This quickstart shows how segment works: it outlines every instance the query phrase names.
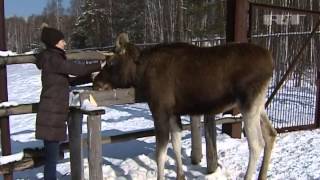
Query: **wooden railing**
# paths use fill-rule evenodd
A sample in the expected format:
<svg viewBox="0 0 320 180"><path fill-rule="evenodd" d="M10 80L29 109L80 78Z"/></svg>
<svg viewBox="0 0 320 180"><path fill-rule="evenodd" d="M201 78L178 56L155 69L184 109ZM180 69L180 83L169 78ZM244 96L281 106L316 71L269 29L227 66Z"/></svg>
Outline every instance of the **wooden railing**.
<svg viewBox="0 0 320 180"><path fill-rule="evenodd" d="M109 52L101 51L70 51L66 53L66 55L68 60L104 60L106 59L106 55L105 54ZM0 66L15 64L35 63L36 58L35 57L36 54L28 54L30 55L26 55L6 56L0 56Z"/></svg>

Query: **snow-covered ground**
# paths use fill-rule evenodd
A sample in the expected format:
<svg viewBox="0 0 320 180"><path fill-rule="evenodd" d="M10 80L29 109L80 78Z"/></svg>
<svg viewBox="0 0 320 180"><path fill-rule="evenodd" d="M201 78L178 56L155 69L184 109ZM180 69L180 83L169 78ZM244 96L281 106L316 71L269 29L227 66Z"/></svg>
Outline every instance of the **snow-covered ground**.
<svg viewBox="0 0 320 180"><path fill-rule="evenodd" d="M268 173L268 178L273 180L302 179L310 180L315 179L320 179L320 129L310 131L303 131L287 133L278 135L275 147L272 156L270 167ZM113 144L103 145L103 171L104 179L129 179L133 180L156 179L156 164L154 159L155 151L155 140L153 136L149 138L143 138L126 142ZM220 167L217 173L206 175L205 139L202 139L204 157L199 165L192 165L190 160L191 146L190 131L184 131L183 136L182 153L185 173L187 179L230 179L234 180L239 179L243 179L248 159L248 151L246 138L238 139L232 139L228 135L219 133L217 139L219 163ZM102 131L103 135L112 135L134 130L153 127L151 115L146 104L135 104L131 105L122 105L105 108L106 113L102 118ZM12 65L8 66L8 78L9 100L20 103L38 102L41 89L40 77L40 73L34 65L26 65ZM30 114L10 117L10 121L12 148L14 153L20 152L23 148L30 147L42 147L42 142L34 138L35 122L35 114ZM14 173L15 179L41 179L42 175L42 167ZM67 158L59 163L58 168L59 179L65 180L70 179L70 172L69 153L65 153ZM166 164L166 179L175 179L175 169L173 152L170 144L168 152L168 160ZM85 176L88 180L88 163L85 159ZM8 161L5 157L0 157L0 163ZM10 157L9 160L20 158L19 154L15 157ZM83 130L86 134L86 126L84 122ZM184 122L188 121L188 117L184 117Z"/></svg>
<svg viewBox="0 0 320 180"><path fill-rule="evenodd" d="M295 83L293 79L291 79L284 84L277 94L268 108L269 117L272 119L274 126L278 128L288 127L302 125L309 125L314 123L315 112L316 102L316 85L312 82L316 81L314 79L314 72L309 72L305 74L312 75L313 76L308 78L304 77L304 79L299 87L295 87ZM269 87L269 95L272 92L274 87Z"/></svg>

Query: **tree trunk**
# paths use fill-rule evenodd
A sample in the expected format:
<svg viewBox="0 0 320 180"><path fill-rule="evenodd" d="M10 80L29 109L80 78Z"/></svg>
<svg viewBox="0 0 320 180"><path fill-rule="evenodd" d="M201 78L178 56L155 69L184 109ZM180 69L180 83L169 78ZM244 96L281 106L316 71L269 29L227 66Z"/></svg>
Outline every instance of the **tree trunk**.
<svg viewBox="0 0 320 180"><path fill-rule="evenodd" d="M183 19L184 21L183 14L183 0L178 0L177 3L177 24L175 30L175 35L176 41L179 41L183 42L184 40L184 34Z"/></svg>

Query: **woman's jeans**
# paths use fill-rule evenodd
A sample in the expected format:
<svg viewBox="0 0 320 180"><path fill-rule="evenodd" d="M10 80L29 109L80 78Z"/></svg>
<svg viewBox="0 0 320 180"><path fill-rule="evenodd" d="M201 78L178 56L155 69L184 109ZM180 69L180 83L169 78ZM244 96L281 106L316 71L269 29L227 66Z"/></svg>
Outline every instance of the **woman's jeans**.
<svg viewBox="0 0 320 180"><path fill-rule="evenodd" d="M58 161L59 155L59 141L50 141L44 140L45 161L44 170L44 180L56 180L56 166Z"/></svg>

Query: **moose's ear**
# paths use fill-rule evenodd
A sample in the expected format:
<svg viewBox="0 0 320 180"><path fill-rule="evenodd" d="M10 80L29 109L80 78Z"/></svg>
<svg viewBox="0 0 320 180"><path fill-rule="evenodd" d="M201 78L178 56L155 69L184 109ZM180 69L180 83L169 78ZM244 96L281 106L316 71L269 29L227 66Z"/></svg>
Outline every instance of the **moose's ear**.
<svg viewBox="0 0 320 180"><path fill-rule="evenodd" d="M116 43L115 44L116 48L115 51L120 54L124 54L125 52L125 46L128 42L129 44L129 38L127 33L120 33L116 39Z"/></svg>

